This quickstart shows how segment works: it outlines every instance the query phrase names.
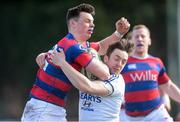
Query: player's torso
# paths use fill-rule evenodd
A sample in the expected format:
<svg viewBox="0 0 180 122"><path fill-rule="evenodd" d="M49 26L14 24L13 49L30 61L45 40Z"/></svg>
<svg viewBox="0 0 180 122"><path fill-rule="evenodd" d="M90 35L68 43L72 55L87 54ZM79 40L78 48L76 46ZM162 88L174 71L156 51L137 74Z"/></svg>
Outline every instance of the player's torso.
<svg viewBox="0 0 180 122"><path fill-rule="evenodd" d="M127 63L122 72L125 82L125 99L126 103L125 106L130 115L138 115L145 114L149 112L157 107L161 104L160 101L160 97L158 87L158 80L161 68L160 64L153 59L154 58L140 59L130 57Z"/></svg>
<svg viewBox="0 0 180 122"><path fill-rule="evenodd" d="M69 80L63 72L60 67L59 67L55 65L47 58L45 62L45 65L43 69L40 69L37 75L36 81L31 91L31 97L35 98L52 103L60 106L64 106L65 104L66 97L68 92L72 86L71 82ZM73 34L68 34L68 35L58 42L54 47L54 48L49 51L49 55L51 55L51 53L54 49L55 48L59 47L63 48L64 52L66 56L66 61L73 67L77 70L80 71L81 68L85 66L90 62L92 57L90 56L85 52L86 48L79 44L74 39L72 35Z"/></svg>
<svg viewBox="0 0 180 122"><path fill-rule="evenodd" d="M114 121L119 119L119 115L120 107L124 97L124 82L122 78L121 77L116 80L112 81L111 84L112 84L114 89L114 93L111 95L103 97L102 96L92 95L80 91L79 96L79 119L81 120L98 121L96 120L107 121L114 120Z"/></svg>

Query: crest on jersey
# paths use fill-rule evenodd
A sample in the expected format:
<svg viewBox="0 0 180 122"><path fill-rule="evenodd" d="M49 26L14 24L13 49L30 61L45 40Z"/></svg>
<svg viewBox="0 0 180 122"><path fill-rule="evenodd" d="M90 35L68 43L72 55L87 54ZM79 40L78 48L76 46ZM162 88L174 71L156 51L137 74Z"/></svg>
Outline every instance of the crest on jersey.
<svg viewBox="0 0 180 122"><path fill-rule="evenodd" d="M87 51L87 48L81 45L79 45L79 49Z"/></svg>
<svg viewBox="0 0 180 122"><path fill-rule="evenodd" d="M136 64L129 64L128 67L128 69L136 69L137 68Z"/></svg>

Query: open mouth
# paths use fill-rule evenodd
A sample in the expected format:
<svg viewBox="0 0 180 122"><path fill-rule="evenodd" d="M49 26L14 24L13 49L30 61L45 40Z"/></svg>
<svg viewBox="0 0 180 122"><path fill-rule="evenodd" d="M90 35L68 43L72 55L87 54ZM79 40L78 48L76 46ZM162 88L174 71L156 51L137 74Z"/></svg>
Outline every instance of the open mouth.
<svg viewBox="0 0 180 122"><path fill-rule="evenodd" d="M91 35L93 33L93 29L89 29L88 31Z"/></svg>
<svg viewBox="0 0 180 122"><path fill-rule="evenodd" d="M113 67L114 71L117 71L121 69L119 68L114 68Z"/></svg>
<svg viewBox="0 0 180 122"><path fill-rule="evenodd" d="M140 47L145 46L142 44L138 44L135 46Z"/></svg>

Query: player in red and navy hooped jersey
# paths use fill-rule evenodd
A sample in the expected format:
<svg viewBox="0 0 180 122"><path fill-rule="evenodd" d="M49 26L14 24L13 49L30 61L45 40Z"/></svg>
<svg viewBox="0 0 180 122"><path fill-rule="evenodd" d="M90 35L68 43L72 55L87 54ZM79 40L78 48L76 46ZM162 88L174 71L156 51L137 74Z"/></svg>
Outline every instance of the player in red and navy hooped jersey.
<svg viewBox="0 0 180 122"><path fill-rule="evenodd" d="M35 84L34 84L30 94L30 97L42 100L61 106L65 106L65 99L67 95L67 93L70 89L72 85L68 79L61 70L61 68L57 66L54 65L51 61L47 59L44 67L38 71L36 80ZM68 63L72 65L76 70L80 71L82 67L86 67L91 61L92 60L92 56L87 53L86 48L79 44L74 40L73 35L69 33L66 37L59 41L57 45L55 46L56 48L60 47L64 49L66 55L66 59ZM99 47L97 43L92 43L90 46L95 49L98 50Z"/></svg>
<svg viewBox="0 0 180 122"><path fill-rule="evenodd" d="M104 70L100 61L94 59L91 55L87 53L87 44L89 44L91 48L93 48L101 54L105 54L108 47L112 44L119 41L119 40L129 29L130 25L128 21L124 18L122 18L116 22L116 30L113 34L99 42L95 43L89 43L87 41L91 36L93 32L94 28L94 20L93 16L95 13L94 7L88 4L81 4L68 10L66 19L67 19L68 30L68 34L56 44L55 49L59 48L63 48L65 52L66 58L69 64L79 71L82 67L86 68L90 72L91 72L98 77L102 79L106 79L110 76L109 72ZM51 55L51 51L48 53L39 56L44 57L42 62L43 62L37 74L37 77L30 94L30 99L27 103L25 107L24 112L22 116L22 121L48 121L59 122L66 121L66 111L64 107L66 103L66 96L72 85L62 71L61 68L55 65L49 60L48 55Z"/></svg>
<svg viewBox="0 0 180 122"><path fill-rule="evenodd" d="M160 85L168 82L169 81L169 77L167 75L165 71L165 68L161 60L158 58L150 56L147 56L147 57L143 59L139 59L136 57L129 57L128 62L122 72L124 79L126 83L126 89L125 98L126 102L125 106L127 114L133 116L142 116L147 114L161 105L161 100L159 92L158 85Z"/></svg>
<svg viewBox="0 0 180 122"><path fill-rule="evenodd" d="M138 25L133 28L132 32L132 36L131 40L134 44L134 50L131 57L130 56L127 62L127 63L122 72L123 77L125 81L125 112L122 108L122 111L120 115L120 121L158 121L171 122L173 121L161 101L159 89L170 96L173 99L178 102L180 102L180 90L171 80L167 74L164 66L161 60L161 59L152 56L148 54L148 49L151 44L150 33L149 29L144 25Z"/></svg>

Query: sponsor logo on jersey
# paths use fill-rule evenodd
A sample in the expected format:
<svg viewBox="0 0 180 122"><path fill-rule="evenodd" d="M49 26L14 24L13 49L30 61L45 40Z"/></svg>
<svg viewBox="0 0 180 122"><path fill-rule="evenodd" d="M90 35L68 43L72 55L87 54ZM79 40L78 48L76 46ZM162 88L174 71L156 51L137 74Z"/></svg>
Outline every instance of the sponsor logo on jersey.
<svg viewBox="0 0 180 122"><path fill-rule="evenodd" d="M87 111L94 111L93 107L92 109L93 103L92 102L87 100L83 100L81 105L81 109Z"/></svg>
<svg viewBox="0 0 180 122"><path fill-rule="evenodd" d="M128 67L128 69L136 69L137 68L136 64L129 64Z"/></svg>
<svg viewBox="0 0 180 122"><path fill-rule="evenodd" d="M86 100L85 99L82 103L83 106L86 107L92 107L93 106L91 102Z"/></svg>
<svg viewBox="0 0 180 122"><path fill-rule="evenodd" d="M85 107L81 107L82 110L89 111L94 111L94 109Z"/></svg>
<svg viewBox="0 0 180 122"><path fill-rule="evenodd" d="M92 102L101 103L101 97L100 96L92 95L91 95L87 93L81 92L80 96L80 100L81 99L87 100Z"/></svg>
<svg viewBox="0 0 180 122"><path fill-rule="evenodd" d="M156 74L152 74L154 73L150 70L146 71L143 71L139 73L131 73L130 76L134 82L137 81L148 81L153 80L154 81L158 80L157 77L158 79L158 75Z"/></svg>

